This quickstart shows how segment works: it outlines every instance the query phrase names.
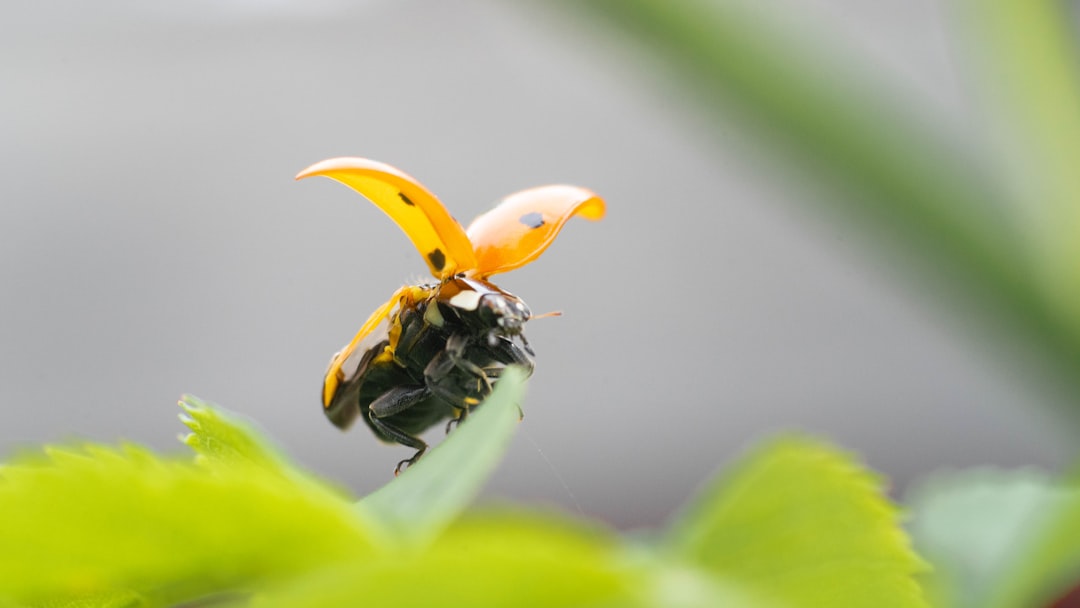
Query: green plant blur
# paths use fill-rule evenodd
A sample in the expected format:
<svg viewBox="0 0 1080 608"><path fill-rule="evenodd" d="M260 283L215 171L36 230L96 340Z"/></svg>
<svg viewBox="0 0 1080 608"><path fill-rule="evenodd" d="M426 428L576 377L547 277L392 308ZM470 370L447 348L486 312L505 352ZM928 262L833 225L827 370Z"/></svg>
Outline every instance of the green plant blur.
<svg viewBox="0 0 1080 608"><path fill-rule="evenodd" d="M901 85L883 81L878 71L806 23L793 24L776 5L742 0L588 0L565 3L567 11L581 11L620 33L635 50L655 55L670 71L658 75L673 95L686 94L721 125L735 116L774 152L773 160L833 189L837 197L801 197L809 201L827 198L838 207L831 210L856 221L870 220L886 238L886 250L922 257L914 263L942 294L966 303L961 310L979 310L961 321L983 323L970 329L1009 338L1018 352L1005 363L1030 366L1028 350L1037 354L1038 371L1046 370L1075 394L1080 394L1080 166L1080 54L1070 3L1015 0L955 0L945 4L954 48L961 49L962 70L972 87L979 119L962 128L941 128L948 120L900 93ZM1074 400L1067 416L1080 426L1080 401Z"/></svg>
<svg viewBox="0 0 1080 608"><path fill-rule="evenodd" d="M837 206L830 211L860 223L869 220L875 234L889 236L884 248L912 261L938 297L952 298L954 309L979 312L958 320L976 333L1001 337L996 353L1006 365L1034 372L1052 393L1074 395L1062 418L1080 426L1080 306L1080 56L1074 3L1018 0L955 0L945 3L951 48L958 49L975 119L958 128L942 129L950 121L901 94L901 86L883 80L875 68L836 44L829 33L791 19L777 4L738 0L585 0L562 3L566 11L583 13L623 36L627 44L671 70L656 75L676 94L684 93L719 124L730 125L733 116L773 153L770 160L837 193L829 197ZM956 607L1067 606L1080 601L1080 496L1072 476L1062 480L1030 471L986 470L938 474L912 490L912 532L918 549L933 565L921 578L933 605Z"/></svg>
<svg viewBox="0 0 1080 608"><path fill-rule="evenodd" d="M646 540L625 538L596 522L520 507L476 507L471 503L503 453L515 429L524 387L524 375L512 368L483 406L419 463L375 493L358 501L299 468L244 420L188 396L182 403L194 458L162 457L134 445L49 447L42 454L22 456L0 468L0 606L333 606L356 605L405 606L459 605L480 606L881 606L902 608L926 606L914 574L924 571L877 479L849 455L814 439L781 437L755 449L711 483L669 525Z"/></svg>
<svg viewBox="0 0 1080 608"><path fill-rule="evenodd" d="M856 458L821 441L801 436L782 436L763 443L723 470L660 531L626 538L599 522L523 507L472 504L502 456L516 428L524 389L524 373L510 368L483 406L420 462L376 492L359 500L300 468L245 420L189 396L181 402L193 457L164 457L134 445L51 446L0 465L0 607L313 606L390 605L707 607L729 605L765 608L983 606L998 608L1047 605L1071 587L1080 559L1075 538L1080 530L1080 494L1074 484L1031 473L975 472L938 475L914 492L914 547L931 561L918 557L880 478L863 467Z"/></svg>

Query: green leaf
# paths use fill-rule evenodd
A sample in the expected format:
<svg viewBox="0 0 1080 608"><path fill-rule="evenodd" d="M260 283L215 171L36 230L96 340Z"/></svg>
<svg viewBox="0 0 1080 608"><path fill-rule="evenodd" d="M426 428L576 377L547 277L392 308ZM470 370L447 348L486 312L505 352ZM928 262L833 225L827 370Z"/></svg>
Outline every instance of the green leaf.
<svg viewBox="0 0 1080 608"><path fill-rule="evenodd" d="M1043 138L1035 163L1043 162L1046 153L1064 153L1046 164L1046 171L1068 171L1047 181L1074 195L1052 209L1040 209L1043 199L1011 199L1010 166L994 166L983 149L984 133L970 139L974 144L963 147L928 109L901 104L904 96L877 76L876 66L859 63L861 54L840 46L823 31L817 37L801 20L795 28L777 18L788 13L767 2L684 0L587 0L564 2L568 7L590 9L625 32L627 40L654 53L665 67L663 87L682 84L722 126L736 113L785 160L799 167L799 177L813 176L832 185L841 196L819 196L817 200L843 206L841 212L857 222L869 218L890 237L872 239L874 245L894 240L905 261L915 261L912 252L922 255L921 270L945 280L935 292L972 297L997 326L999 321L1023 333L1044 356L1041 362L1074 387L1080 386L1080 302L1076 278L1078 208L1077 145L1075 39L1067 19L1054 15L1068 12L1063 3L1004 0L989 3L1005 7L994 20L1007 40L1008 73L1038 88L1033 96L1012 77L1004 81L1019 96L1028 96L1031 103L1016 106L1027 115L1025 122L1041 122L1034 136ZM1019 238L1014 223L1017 212L1038 215L1054 227L1057 256L1042 277L1032 272L1022 245L1036 242L1039 236ZM1046 301L1048 283L1064 301L1056 308ZM1057 98L1035 98L1042 93L1063 93ZM1011 13L1023 13L1019 28ZM1032 31L1043 39L1026 40ZM990 64L1002 55L989 54ZM726 138L731 129L717 129Z"/></svg>
<svg viewBox="0 0 1080 608"><path fill-rule="evenodd" d="M1044 474L1029 470L1015 471L979 470L934 475L912 490L909 503L915 516L910 527L917 548L935 567L926 577L936 605L954 608L980 608L1011 605L1041 605L1033 601L1017 603L1006 597L1004 586L1011 585L1009 579L1030 560L1035 541L1054 514L1065 506L1074 490L1068 490Z"/></svg>
<svg viewBox="0 0 1080 608"><path fill-rule="evenodd" d="M477 410L439 445L395 480L363 499L358 506L359 511L379 522L380 529L393 535L396 542L419 546L432 540L470 504L495 468L508 446L521 415L520 404L523 398L526 376L522 370L512 366L504 371L491 394Z"/></svg>
<svg viewBox="0 0 1080 608"><path fill-rule="evenodd" d="M815 440L787 437L773 442L755 451L718 480L713 481L675 522L668 542L673 553L743 587L790 606L842 608L848 606L874 606L882 608L918 607L927 605L913 575L923 567L897 522L897 511L882 494L880 481L846 454Z"/></svg>
<svg viewBox="0 0 1080 608"><path fill-rule="evenodd" d="M994 592L993 602L987 605L997 608L1016 608L1032 606L1046 606L1080 584L1080 487L1074 479L1057 483L1057 488L1050 488L1042 510L1034 516L1027 531L1030 541L1013 548L1018 554L1013 567Z"/></svg>
<svg viewBox="0 0 1080 608"><path fill-rule="evenodd" d="M1008 180L1004 185L1018 193L1014 217L1024 234L1018 239L1037 286L1070 324L1074 340L1080 333L1080 239L1075 238L1080 231L1080 173L1075 169L1080 163L1080 76L1074 7L1066 2L1025 2L1013 0L961 0L950 3L969 49L962 57L973 67L971 83L983 85L984 99L978 115L986 120L987 142L997 144L999 174Z"/></svg>
<svg viewBox="0 0 1080 608"><path fill-rule="evenodd" d="M52 599L36 604L33 608L138 608L146 605L146 599L135 593L128 591L116 591L74 598ZM0 607L7 606L0 602Z"/></svg>
<svg viewBox="0 0 1080 608"><path fill-rule="evenodd" d="M588 0L574 5L592 8L667 60L688 91L697 94L706 109L727 119L733 111L748 119L769 142L782 144L786 157L810 166L852 196L834 202L851 205L856 217L875 216L933 251L977 267L981 273L1020 272L1000 245L1010 234L1005 224L1007 202L988 185L980 169L985 161L976 149L962 149L916 110L902 106L892 86L875 78L872 65L861 65L831 40L811 36L814 32L800 21L798 29L776 17L777 12L746 1L706 2L699 0Z"/></svg>
<svg viewBox="0 0 1080 608"><path fill-rule="evenodd" d="M256 425L250 420L190 395L184 395L178 404L186 411L179 418L193 432L181 438L182 442L194 450L200 462L216 465L245 463L268 470L289 471L292 466L279 448L269 439L256 429Z"/></svg>
<svg viewBox="0 0 1080 608"><path fill-rule="evenodd" d="M658 608L712 608L719 607L760 608L792 608L792 604L783 603L773 598L766 599L728 578L721 578L703 569L685 565L680 560L665 559L661 557L652 564L647 573L638 578L642 586L648 585L649 589L645 592L646 604Z"/></svg>
<svg viewBox="0 0 1080 608"><path fill-rule="evenodd" d="M304 606L310 608L349 606L416 606L525 607L594 606L631 607L641 605L646 569L628 560L611 532L554 516L531 515L519 512L486 510L463 517L423 551L386 553L315 574L300 583L261 596L253 605L260 608Z"/></svg>
<svg viewBox="0 0 1080 608"><path fill-rule="evenodd" d="M338 560L353 559L370 551L369 535L346 499L314 482L296 482L273 470L238 461L228 466L208 467L185 461L162 459L139 447L127 446L117 449L89 445L78 448L46 448L45 456L24 457L0 469L0 573L0 598L23 603L55 602L125 592L146 596L148 605L161 605L222 591L239 590Z"/></svg>

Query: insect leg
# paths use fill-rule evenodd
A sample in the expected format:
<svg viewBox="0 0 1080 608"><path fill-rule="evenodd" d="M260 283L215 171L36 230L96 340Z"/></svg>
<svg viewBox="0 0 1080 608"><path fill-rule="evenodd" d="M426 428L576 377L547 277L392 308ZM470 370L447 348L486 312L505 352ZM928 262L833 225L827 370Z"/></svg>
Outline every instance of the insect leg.
<svg viewBox="0 0 1080 608"><path fill-rule="evenodd" d="M398 387L390 389L372 402L369 407L368 417L374 427L397 443L416 449L417 451L411 458L400 461L395 468L395 476L407 467L415 463L424 453L428 446L424 441L381 419L401 412L421 402L432 394L426 386L419 387Z"/></svg>
<svg viewBox="0 0 1080 608"><path fill-rule="evenodd" d="M471 341L467 337L456 334L448 338L445 353L453 366L475 378L480 385L477 389L485 396L491 392L492 387L487 375L482 367L465 357L465 351Z"/></svg>
<svg viewBox="0 0 1080 608"><path fill-rule="evenodd" d="M491 391L491 383L484 369L464 356L464 346L468 344L467 339L454 335L447 343L447 348L437 354L430 362L424 372L425 381L432 393L455 408L456 413L446 426L447 432L466 418L472 407L480 403Z"/></svg>
<svg viewBox="0 0 1080 608"><path fill-rule="evenodd" d="M424 370L425 381L430 392L454 407L463 410L479 403L479 398L470 396L469 390L464 388L467 383L475 380L475 373L469 370L465 370L470 376L464 379L460 378L461 374L454 373L462 369L459 365L457 359L447 350L443 350L434 357ZM482 369L470 363L487 382ZM480 396L486 395L490 390L490 383L487 381L488 392L479 392Z"/></svg>
<svg viewBox="0 0 1080 608"><path fill-rule="evenodd" d="M431 395L430 391L427 386L392 387L370 403L369 408L372 415L378 418L385 418L401 412L419 403Z"/></svg>
<svg viewBox="0 0 1080 608"><path fill-rule="evenodd" d="M485 367L484 372L490 380L495 381L500 377L506 365L517 365L525 369L527 376L531 376L534 369L534 363L531 357L527 355L525 351L509 338L500 337L493 343L489 341L485 346L488 353L495 362L502 365ZM519 419L523 419L524 415L519 404Z"/></svg>
<svg viewBox="0 0 1080 608"><path fill-rule="evenodd" d="M500 337L494 344L486 347L488 352L494 360L505 365L518 365L522 367L526 370L527 375L531 376L535 365L531 357L526 354L523 349L511 340L507 338ZM498 372L492 373L492 369L485 370L489 378L497 378L501 371L498 367Z"/></svg>

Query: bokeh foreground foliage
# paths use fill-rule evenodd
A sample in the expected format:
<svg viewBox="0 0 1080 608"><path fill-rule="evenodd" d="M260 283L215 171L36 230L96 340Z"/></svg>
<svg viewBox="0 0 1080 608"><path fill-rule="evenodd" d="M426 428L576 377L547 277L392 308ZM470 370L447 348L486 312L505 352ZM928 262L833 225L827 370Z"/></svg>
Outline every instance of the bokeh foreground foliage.
<svg viewBox="0 0 1080 608"><path fill-rule="evenodd" d="M41 454L20 456L0 469L0 606L164 606L211 600L216 605L291 606L391 605L556 606L925 606L915 574L925 569L898 525L896 510L882 494L880 481L847 454L813 439L784 437L758 447L709 484L666 528L646 537L624 538L600 523L519 507L475 507L472 500L502 454L516 425L525 380L518 373L507 374L486 404L419 463L375 493L359 501L299 468L245 421L191 397L182 402L194 457L163 457L136 446L46 447Z"/></svg>
<svg viewBox="0 0 1080 608"><path fill-rule="evenodd" d="M792 198L802 204L829 203L831 216L854 220L853 226L871 226L873 248L893 252L933 282L933 299L952 300L953 322L977 333L1010 338L1007 348L991 349L1014 367L1037 369L1039 382L1064 385L1072 396L1080 389L1080 176L1080 48L1073 3L1017 0L959 0L943 3L944 32L965 96L965 120L956 121L939 108L909 94L862 50L842 44L843 38L780 4L741 0L587 0L563 3L568 11L582 11L622 34L629 45L669 69L653 71L668 96L684 94L718 125L716 132L727 143L732 116L775 156L770 175L781 166L826 187L831 196L806 196L803 188ZM1071 398L1066 418L1080 429L1080 402ZM678 167L659 167L659 171L678 177Z"/></svg>
<svg viewBox="0 0 1080 608"><path fill-rule="evenodd" d="M899 521L900 511L883 495L883 481L849 454L818 440L789 434L760 444L711 480L671 522L654 532L626 537L598 522L526 507L473 505L477 493L502 456L518 423L524 376L512 368L485 404L417 465L361 500L303 470L245 420L189 396L181 404L193 457L163 457L135 445L46 447L39 453L21 455L0 467L0 608L50 607L245 606L479 606L802 607L1051 606L1080 580L1080 494L1073 485L1031 473L989 471L938 475L918 489L909 512L917 555Z"/></svg>
<svg viewBox="0 0 1080 608"><path fill-rule="evenodd" d="M898 256L931 281L915 282L921 299L948 301L954 324L978 336L980 350L1004 360L1003 370L1025 372L1053 398L1021 401L1018 409L1040 402L1065 404L1062 431L1075 434L1080 427L1080 144L1080 42L1075 3L1020 0L955 0L934 8L944 16L942 36L963 95L961 121L912 94L864 49L844 44L844 32L832 32L799 11L798 3L768 3L751 0L585 0L562 3L568 12L582 12L618 32L634 51L646 55L645 65L665 67L646 76L669 96L685 94L718 126L715 133L729 142L732 117L775 157L768 174L794 172L813 186L825 185L829 196L793 195L799 203L829 203L831 216L854 220L849 226L870 227L868 243ZM923 577L935 606L1080 606L1080 496L1074 476L1061 480L1031 471L986 470L939 474L913 492L912 529L917 547L933 566ZM678 167L658 167L658 171L678 179ZM1005 337L988 349L983 336Z"/></svg>

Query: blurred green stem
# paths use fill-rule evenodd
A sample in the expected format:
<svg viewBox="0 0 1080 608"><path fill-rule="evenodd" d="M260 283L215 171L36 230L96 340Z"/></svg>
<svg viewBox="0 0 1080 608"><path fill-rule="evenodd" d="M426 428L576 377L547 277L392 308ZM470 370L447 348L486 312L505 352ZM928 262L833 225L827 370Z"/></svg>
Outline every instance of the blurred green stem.
<svg viewBox="0 0 1080 608"><path fill-rule="evenodd" d="M759 130L780 142L787 157L811 168L844 191L845 214L855 217L871 216L899 237L906 250L917 252L948 286L963 288L966 320L984 320L988 313L1003 319L1046 356L1058 379L1074 390L1080 388L1080 334L1069 331L1072 322L1047 301L1026 264L1022 244L1010 221L1014 206L1009 189L979 149L961 148L913 112L901 110L897 98L873 79L868 68L860 70L839 53L824 53L825 44L806 45L806 31L781 28L761 4L691 0L587 0L569 5L591 9L667 59L684 84L704 101L704 107L718 116L736 108ZM1054 12L1037 2L999 0L1001 8L1028 14L1031 28ZM1028 49L1026 61L1045 62L1044 51ZM1079 157L1060 150L1062 164ZM1003 12L1001 27L1008 31Z"/></svg>
<svg viewBox="0 0 1080 608"><path fill-rule="evenodd" d="M1001 168L999 175L1013 177L1010 186L1016 197L1015 213L1024 230L1024 252L1038 286L1074 337L1080 334L1080 90L1075 32L1067 26L1072 20L1065 2L1018 0L957 0L956 21L966 34L967 58L980 78L991 132L996 141Z"/></svg>

